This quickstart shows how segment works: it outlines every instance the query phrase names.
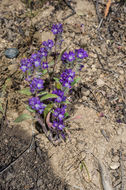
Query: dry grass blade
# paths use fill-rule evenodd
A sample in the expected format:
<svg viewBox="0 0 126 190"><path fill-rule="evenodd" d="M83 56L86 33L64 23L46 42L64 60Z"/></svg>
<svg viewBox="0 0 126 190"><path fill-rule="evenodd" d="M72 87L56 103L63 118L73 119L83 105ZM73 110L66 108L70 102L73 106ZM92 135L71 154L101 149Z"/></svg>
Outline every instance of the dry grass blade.
<svg viewBox="0 0 126 190"><path fill-rule="evenodd" d="M104 18L106 18L108 14L111 4L111 0L108 0L107 4L106 5L105 13Z"/></svg>

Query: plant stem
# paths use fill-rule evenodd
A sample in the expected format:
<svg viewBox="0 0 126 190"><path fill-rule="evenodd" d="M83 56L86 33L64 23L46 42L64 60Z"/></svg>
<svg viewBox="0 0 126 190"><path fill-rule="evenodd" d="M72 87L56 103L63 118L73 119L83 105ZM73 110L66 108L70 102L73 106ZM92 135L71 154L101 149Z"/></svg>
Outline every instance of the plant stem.
<svg viewBox="0 0 126 190"><path fill-rule="evenodd" d="M53 79L54 73L54 72L56 64L56 47L57 39L57 35L54 40L55 42L55 49L54 54L55 52L54 59L54 64L52 76Z"/></svg>

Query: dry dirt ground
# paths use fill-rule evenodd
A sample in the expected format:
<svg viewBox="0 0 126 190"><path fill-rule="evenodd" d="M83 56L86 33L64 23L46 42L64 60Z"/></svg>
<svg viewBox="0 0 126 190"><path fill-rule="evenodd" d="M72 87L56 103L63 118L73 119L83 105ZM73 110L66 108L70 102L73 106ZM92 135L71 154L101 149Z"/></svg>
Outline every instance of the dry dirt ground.
<svg viewBox="0 0 126 190"><path fill-rule="evenodd" d="M106 19L103 19L102 25L99 28L99 23L104 16L104 12L106 1L102 0L97 1L77 0L70 1L72 6L77 13L65 20L62 19L71 13L71 9L62 1L45 1L43 5L38 1L34 3L32 13L26 4L18 0L2 0L0 3L0 23L1 27L0 32L0 99L3 107L6 111L5 115L0 114L0 190L101 190L103 186L103 175L107 176L110 184L112 184L112 188L107 190L126 190L126 72L126 58L125 54L126 48L126 16L126 5L123 0L119 2L113 0L110 11ZM71 50L75 48L82 47L88 52L89 56L85 61L85 66L82 73L80 86L75 93L73 103L75 108L71 110L71 117L69 124L68 132L69 136L66 141L55 147L48 141L46 137L35 129L35 125L31 120L23 122L17 125L13 122L18 115L22 113L28 113L25 109L25 101L27 97L20 94L17 92L25 86L22 73L19 68L20 59L24 56L28 56L41 45L42 41L53 37L50 31L52 24L60 22L63 23L64 33L64 47L68 46ZM15 47L19 49L19 56L14 59L7 59L4 55L4 50L9 47ZM4 123L4 118L8 119Z"/></svg>

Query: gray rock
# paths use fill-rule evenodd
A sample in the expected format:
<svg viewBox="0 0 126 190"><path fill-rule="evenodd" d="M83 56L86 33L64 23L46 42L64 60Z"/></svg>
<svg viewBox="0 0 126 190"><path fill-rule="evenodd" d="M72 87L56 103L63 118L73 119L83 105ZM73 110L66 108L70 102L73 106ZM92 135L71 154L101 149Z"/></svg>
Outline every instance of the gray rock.
<svg viewBox="0 0 126 190"><path fill-rule="evenodd" d="M110 164L110 168L113 170L118 169L120 167L120 163L118 162L113 162Z"/></svg>
<svg viewBox="0 0 126 190"><path fill-rule="evenodd" d="M12 59L17 57L19 53L18 49L16 48L9 48L5 50L5 53L4 53L7 58Z"/></svg>

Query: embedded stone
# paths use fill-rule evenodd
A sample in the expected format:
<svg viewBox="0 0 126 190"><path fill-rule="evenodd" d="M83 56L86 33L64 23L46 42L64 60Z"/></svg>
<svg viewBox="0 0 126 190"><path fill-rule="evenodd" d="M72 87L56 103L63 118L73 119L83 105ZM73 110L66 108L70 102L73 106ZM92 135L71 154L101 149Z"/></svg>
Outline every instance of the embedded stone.
<svg viewBox="0 0 126 190"><path fill-rule="evenodd" d="M16 48L9 48L5 50L5 53L4 53L7 58L12 59L17 57L19 53L19 50Z"/></svg>
<svg viewBox="0 0 126 190"><path fill-rule="evenodd" d="M96 81L98 86L100 87L104 86L105 82L101 79L99 79L101 78L97 79L97 81Z"/></svg>
<svg viewBox="0 0 126 190"><path fill-rule="evenodd" d="M110 164L110 168L113 170L118 169L120 167L120 163L118 162L113 162Z"/></svg>

